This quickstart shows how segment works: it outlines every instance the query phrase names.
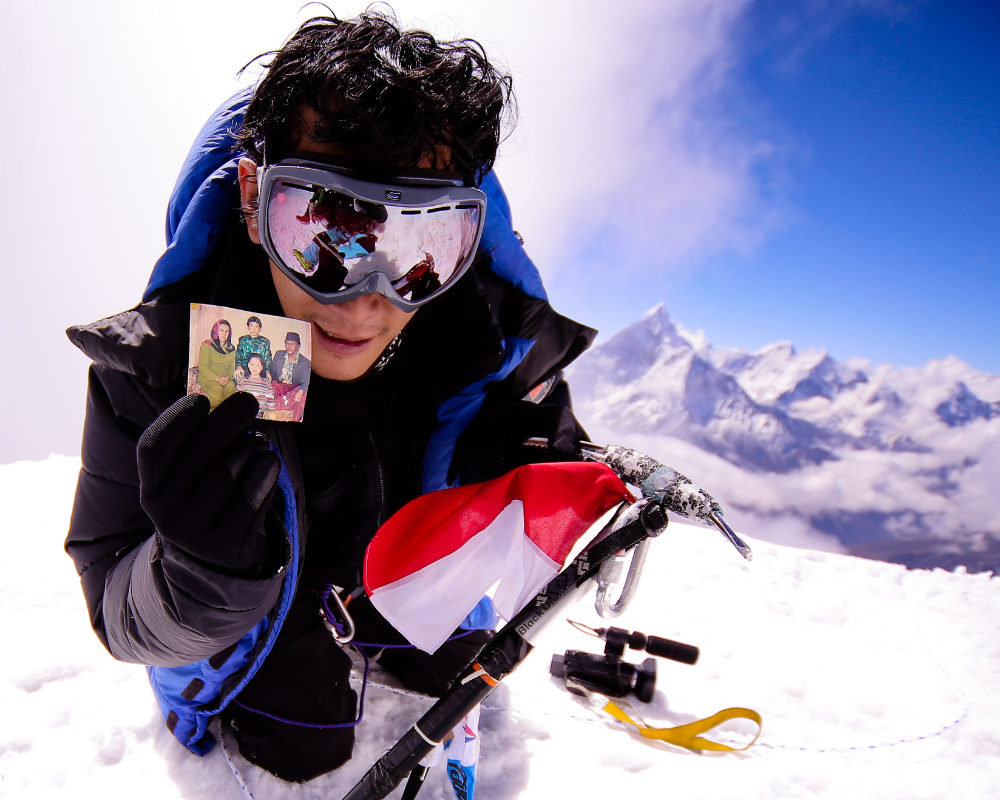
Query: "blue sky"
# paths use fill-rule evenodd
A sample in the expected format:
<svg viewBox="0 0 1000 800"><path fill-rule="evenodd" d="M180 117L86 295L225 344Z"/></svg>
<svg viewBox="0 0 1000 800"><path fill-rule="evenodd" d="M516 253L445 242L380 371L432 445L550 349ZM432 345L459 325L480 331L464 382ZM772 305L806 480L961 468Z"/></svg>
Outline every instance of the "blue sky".
<svg viewBox="0 0 1000 800"><path fill-rule="evenodd" d="M910 366L953 353L980 369L1000 373L1000 45L1000 5L994 2L860 3L831 4L772 0L748 6L731 29L728 76L720 89L701 100L712 125L763 146L752 173L761 203L773 212L756 244L709 253L690 253L636 279L598 287L593 279L581 284L562 272L550 283L553 295L572 311L593 320L609 334L660 299L687 327L703 329L715 345L758 347L773 340L790 339L799 347L825 347L836 357L861 356Z"/></svg>
<svg viewBox="0 0 1000 800"><path fill-rule="evenodd" d="M611 335L661 301L688 328L703 329L714 345L757 347L784 338L834 354L912 365L953 353L980 369L1000 373L997 337L1000 148L998 134L998 2L865 0L635 0L613 13L599 0L394 0L401 21L447 38L475 36L514 77L521 119L497 163L518 227L545 279L556 308ZM209 113L241 85L235 71L257 54L276 47L317 8L296 0L176 0L169 5L121 0L50 0L46 4L0 3L0 105L10 111L0 132L9 191L0 196L0 226L5 256L0 310L10 331L32 331L34 349L45 354L49 377L42 387L0 397L0 418L19 420L0 441L0 462L79 451L88 360L67 343L63 329L134 306L162 249L165 204L189 144ZM368 0L332 3L345 18L365 8Z"/></svg>

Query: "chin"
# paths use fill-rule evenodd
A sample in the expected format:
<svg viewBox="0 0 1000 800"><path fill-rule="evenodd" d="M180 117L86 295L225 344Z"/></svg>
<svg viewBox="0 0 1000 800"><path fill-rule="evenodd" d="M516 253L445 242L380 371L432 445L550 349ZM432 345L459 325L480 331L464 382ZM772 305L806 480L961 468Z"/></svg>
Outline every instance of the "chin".
<svg viewBox="0 0 1000 800"><path fill-rule="evenodd" d="M376 359L361 358L357 357L341 359L327 357L314 359L312 369L313 373L325 379L339 381L351 381L362 377L370 370Z"/></svg>

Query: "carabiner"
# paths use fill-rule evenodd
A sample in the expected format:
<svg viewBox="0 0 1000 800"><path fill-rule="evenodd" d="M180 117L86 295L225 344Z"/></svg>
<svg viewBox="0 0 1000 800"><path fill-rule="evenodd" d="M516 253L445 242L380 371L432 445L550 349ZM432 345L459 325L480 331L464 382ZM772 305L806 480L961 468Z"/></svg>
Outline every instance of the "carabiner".
<svg viewBox="0 0 1000 800"><path fill-rule="evenodd" d="M334 608L329 610L340 616L339 620L328 620L325 610L321 605L320 613L323 623L338 644L345 645L352 641L356 632L355 624L351 616L336 590L331 590L326 597L334 599ZM338 631L335 621L343 626L345 634Z"/></svg>
<svg viewBox="0 0 1000 800"><path fill-rule="evenodd" d="M638 588L649 545L649 539L645 539L634 548L628 570L623 583L622 576L626 554L617 554L603 564L598 575L598 586L595 601L595 610L603 619L613 619L622 615L628 608ZM650 536L659 536L666 528L667 520L659 500L643 497L633 504L615 520L613 531L639 517ZM617 601L612 602L611 597L615 587L621 583L623 588Z"/></svg>

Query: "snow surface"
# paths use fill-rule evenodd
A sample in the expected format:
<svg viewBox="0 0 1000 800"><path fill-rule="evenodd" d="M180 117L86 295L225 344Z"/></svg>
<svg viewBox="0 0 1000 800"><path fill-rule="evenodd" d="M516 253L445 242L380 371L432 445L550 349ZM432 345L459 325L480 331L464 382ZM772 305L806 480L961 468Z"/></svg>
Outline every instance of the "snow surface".
<svg viewBox="0 0 1000 800"><path fill-rule="evenodd" d="M642 588L620 625L698 645L703 655L695 667L660 661L657 697L639 712L653 725L677 725L733 705L753 708L764 717L763 735L747 753L699 755L642 741L622 725L607 722L546 674L550 655L568 648L599 651L598 643L560 622L523 666L492 695L483 714L479 798L599 797L772 798L814 797L891 800L995 797L1000 765L1000 635L1000 582L985 574L909 571L897 565L749 540L756 558L748 564L717 534L708 529L674 523L650 551ZM153 800L171 798L227 800L245 797L218 747L204 760L191 755L166 731L141 667L114 662L91 632L78 581L63 547L79 460L55 456L47 461L0 466L0 503L5 510L4 543L0 556L0 793L6 798L90 797ZM343 770L303 785L287 785L235 759L255 798L340 798L368 766L428 707L429 701L372 687L354 758ZM439 768L420 797L451 798ZM589 597L571 615L586 624L598 625ZM734 722L719 737L736 743L753 725Z"/></svg>

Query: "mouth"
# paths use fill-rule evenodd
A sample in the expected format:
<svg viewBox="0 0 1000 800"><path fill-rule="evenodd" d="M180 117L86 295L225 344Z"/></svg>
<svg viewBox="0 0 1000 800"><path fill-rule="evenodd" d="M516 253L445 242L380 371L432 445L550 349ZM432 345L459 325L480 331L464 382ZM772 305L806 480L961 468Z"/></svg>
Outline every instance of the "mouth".
<svg viewBox="0 0 1000 800"><path fill-rule="evenodd" d="M349 338L332 333L313 322L313 328L320 345L333 354L344 356L354 355L363 352L372 344L374 337L360 338Z"/></svg>

